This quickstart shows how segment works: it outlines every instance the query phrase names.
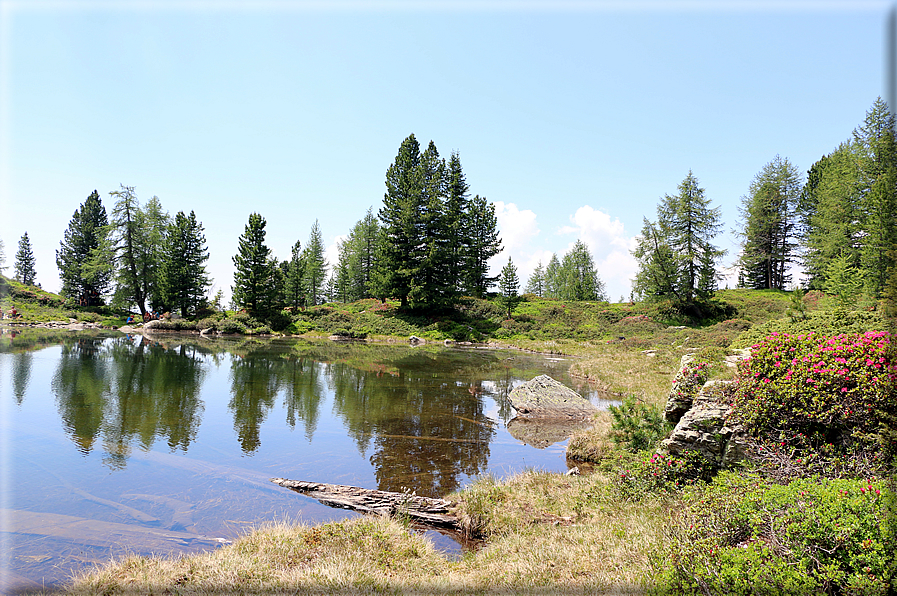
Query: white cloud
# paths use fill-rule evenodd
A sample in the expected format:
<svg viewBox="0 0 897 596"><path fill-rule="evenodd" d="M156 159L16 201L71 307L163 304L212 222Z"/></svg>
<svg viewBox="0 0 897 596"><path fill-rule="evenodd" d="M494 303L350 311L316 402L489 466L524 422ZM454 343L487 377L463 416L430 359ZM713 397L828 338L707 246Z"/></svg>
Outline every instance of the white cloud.
<svg viewBox="0 0 897 596"><path fill-rule="evenodd" d="M579 208L570 218L573 225L561 227L558 234L574 234L589 247L594 259L599 276L604 283L610 300L615 301L622 295L627 298L631 290L631 281L638 269L637 261L630 252L635 246L635 237L627 235L622 222L601 211L586 205ZM575 241L569 244L568 249L572 247Z"/></svg>
<svg viewBox="0 0 897 596"><path fill-rule="evenodd" d="M504 250L515 253L526 247L532 238L540 233L536 222L536 214L530 210L521 210L513 203L505 203L501 201L494 202L496 216Z"/></svg>

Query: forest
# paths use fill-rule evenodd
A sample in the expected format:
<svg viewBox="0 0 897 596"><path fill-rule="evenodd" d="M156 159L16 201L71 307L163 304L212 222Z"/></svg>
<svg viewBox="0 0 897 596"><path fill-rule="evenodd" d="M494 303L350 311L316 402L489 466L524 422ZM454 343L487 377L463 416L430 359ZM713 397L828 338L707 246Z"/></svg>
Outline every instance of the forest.
<svg viewBox="0 0 897 596"><path fill-rule="evenodd" d="M502 250L494 205L478 194L472 195L457 152L441 158L433 140L423 149L413 134L404 139L385 176L386 191L379 211L369 208L338 245L338 262L328 264L319 223L314 221L304 246L297 238L287 259L278 260L266 243L265 216L250 214L233 260L232 304L223 305L223 291L209 296L212 282L204 266L209 257L204 228L194 212L169 215L156 195L141 204L133 187L123 185L109 194L109 212L95 189L75 211L55 253L64 298L85 306L104 304L140 312L177 312L188 318L223 309L245 310L260 320L282 320L284 314L327 302L351 302L367 298L399 300L401 310L436 313L454 308L462 296L486 297L495 287L510 316L520 292L565 300L609 300L589 248L580 240L564 255L539 264L523 286L511 259L497 275L491 275L488 262ZM897 298L897 271L894 267L897 238L897 158L894 116L880 97L847 139L817 161L803 176L787 158L777 155L755 175L741 201L737 231L742 249L737 257L738 288L820 290L837 297L842 305L874 305L880 300ZM713 316L712 298L720 280L720 261L724 254L713 242L723 229L719 207L714 207L691 170L673 193L661 197L653 220L646 216L633 253L640 267L633 281L631 300L669 300L695 320ZM27 285L35 283L36 265L27 231L19 241L14 263L15 279ZM0 241L0 267L6 269L3 245ZM804 271L804 283L793 278L795 270Z"/></svg>

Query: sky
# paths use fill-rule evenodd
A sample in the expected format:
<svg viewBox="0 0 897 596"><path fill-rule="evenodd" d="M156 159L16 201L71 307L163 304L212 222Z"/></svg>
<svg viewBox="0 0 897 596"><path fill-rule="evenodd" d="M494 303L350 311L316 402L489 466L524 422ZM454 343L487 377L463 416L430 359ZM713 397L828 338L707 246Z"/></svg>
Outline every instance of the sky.
<svg viewBox="0 0 897 596"><path fill-rule="evenodd" d="M267 244L284 260L298 239L304 246L317 219L334 265L337 243L369 209L381 209L387 171L403 139L413 133L423 147L432 139L443 158L457 150L471 191L494 203L504 250L491 261L496 276L510 256L524 285L537 264L565 254L578 239L588 244L611 301L629 298L637 263L630 253L645 217L656 220L656 205L692 171L714 207L721 208L723 230L714 242L728 252L719 267L731 267L738 254L739 207L753 177L778 154L802 172L850 137L878 96L886 97L886 19L893 5L889 2L599 1L268 1L0 1L0 238L4 243L9 276L21 234L27 232L34 250L38 282L51 292L61 289L54 255L73 214L95 188L111 212L111 192L131 185L142 203L156 195L170 214L193 211L205 227L213 289L230 297L238 239L253 211L267 221Z"/></svg>

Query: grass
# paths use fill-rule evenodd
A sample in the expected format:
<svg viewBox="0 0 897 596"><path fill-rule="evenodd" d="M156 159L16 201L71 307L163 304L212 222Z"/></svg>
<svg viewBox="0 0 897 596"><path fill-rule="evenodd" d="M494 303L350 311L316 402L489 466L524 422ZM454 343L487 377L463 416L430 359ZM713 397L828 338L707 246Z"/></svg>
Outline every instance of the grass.
<svg viewBox="0 0 897 596"><path fill-rule="evenodd" d="M66 589L66 594L163 593L201 594L242 593L418 593L425 594L510 593L640 593L647 587L641 584L649 568L648 551L661 539L664 502L650 499L634 502L618 500L607 478L600 475L570 477L528 470L503 483L486 476L458 495L462 515L482 520L480 531L489 536L488 543L456 560L448 560L432 548L431 543L399 520L380 517L365 517L313 527L283 523L263 526L233 544L210 553L180 558L128 556L80 577Z"/></svg>

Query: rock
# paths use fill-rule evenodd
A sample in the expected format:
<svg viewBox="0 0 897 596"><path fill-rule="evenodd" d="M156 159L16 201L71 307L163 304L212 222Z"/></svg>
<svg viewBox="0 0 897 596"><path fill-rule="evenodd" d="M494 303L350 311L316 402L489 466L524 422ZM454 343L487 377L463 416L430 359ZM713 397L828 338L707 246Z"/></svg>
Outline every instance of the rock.
<svg viewBox="0 0 897 596"><path fill-rule="evenodd" d="M721 399L720 390L733 381L717 381L706 382L689 408L678 421L670 436L661 442L660 451L673 455L681 455L689 451L695 452L715 469L729 467L744 458L746 452L745 433L741 425L731 420L732 407Z"/></svg>
<svg viewBox="0 0 897 596"><path fill-rule="evenodd" d="M520 385L512 390L509 395L509 399L513 408L521 415L529 417L560 418L587 418L598 411L598 408L575 392L547 375L540 375Z"/></svg>
<svg viewBox="0 0 897 596"><path fill-rule="evenodd" d="M423 339L413 335L411 336L410 336L408 342L415 345L420 343L424 343Z"/></svg>
<svg viewBox="0 0 897 596"><path fill-rule="evenodd" d="M578 466L574 466L574 467L568 470L565 474L565 475L570 476L579 476L582 474L581 473Z"/></svg>
<svg viewBox="0 0 897 596"><path fill-rule="evenodd" d="M567 439L577 432L583 431L592 427L592 422L583 418L552 418L544 417L532 418L524 416L518 416L507 422L506 427L511 436L525 444L539 449L543 449Z"/></svg>
<svg viewBox="0 0 897 596"><path fill-rule="evenodd" d="M664 410L664 418L672 424L676 424L683 415L691 408L694 397L686 372L689 364L693 361L694 357L692 354L687 354L681 357L679 366L671 387Z"/></svg>

